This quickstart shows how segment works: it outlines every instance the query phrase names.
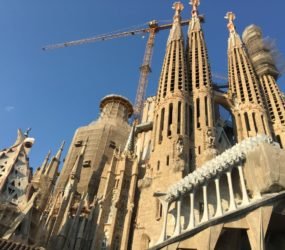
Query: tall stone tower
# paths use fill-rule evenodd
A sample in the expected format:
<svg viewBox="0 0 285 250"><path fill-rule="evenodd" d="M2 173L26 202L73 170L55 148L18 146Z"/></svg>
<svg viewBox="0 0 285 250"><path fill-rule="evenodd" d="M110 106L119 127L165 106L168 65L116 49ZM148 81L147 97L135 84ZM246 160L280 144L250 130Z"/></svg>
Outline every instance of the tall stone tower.
<svg viewBox="0 0 285 250"><path fill-rule="evenodd" d="M184 49L184 42L183 35L180 23L181 19L180 14L184 7L180 2L176 2L173 7L175 10L174 21L167 43L167 47L159 83L155 111L153 141L153 150L151 162L151 165L156 166L157 171L169 172L169 166L173 165L175 157L180 157L183 162L187 164L189 151L189 117L188 112L190 105L189 91L190 86L188 80L186 60ZM183 151L179 152L176 152L178 145L183 146ZM176 163L177 171L181 171L180 167ZM163 152L163 156L159 153L159 152Z"/></svg>
<svg viewBox="0 0 285 250"><path fill-rule="evenodd" d="M260 85L258 80L256 77L253 67L243 44L236 30L233 22L235 18L235 14L229 11L226 16L228 20L229 37L228 42L228 63L229 85L228 95L232 103L232 112L235 120L237 140L240 141L248 137L256 136L258 134L263 134L271 136L271 131L266 110L265 108Z"/></svg>
<svg viewBox="0 0 285 250"><path fill-rule="evenodd" d="M145 172L141 183L146 182L141 185L140 198L137 210L137 227L134 234L133 249L142 249L143 246L148 246L149 240L152 244L159 240L160 232L158 229L162 224L161 215L161 205L158 199L153 197L153 193L165 191L170 184L181 179L185 174L189 172L190 140L189 118L190 100L190 85L188 79L186 57L183 35L180 22L181 18L180 14L184 7L181 2L176 2L173 6L175 13L172 26L167 43L166 52L159 82L158 91L155 102L153 127L152 136L152 152L151 150L149 161L145 163ZM151 198L150 202L145 202L145 199ZM175 223L173 220L172 229ZM154 223L149 223L149 221L154 221Z"/></svg>
<svg viewBox="0 0 285 250"><path fill-rule="evenodd" d="M268 109L270 121L272 122L274 137L279 142L281 147L284 148L285 146L285 101L281 94L281 93L276 81L277 81L279 74L278 70L276 66L270 50L265 44L262 35L262 29L255 25L251 25L244 30L243 37L243 41L244 41L251 60L260 82Z"/></svg>
<svg viewBox="0 0 285 250"><path fill-rule="evenodd" d="M88 142L84 158L83 167L82 167L80 180L77 186L78 192L83 193L83 192L88 193L89 200L91 201L97 193L99 186L100 178L104 170L104 167L107 162L110 163L115 148L119 149L124 147L130 131L130 127L128 123L128 119L133 111L132 106L126 98L118 95L110 95L103 98L100 105L101 113L98 120L78 129L75 134L68 152L66 158L62 171L56 186L56 193L63 190L65 187L71 171L81 150L83 144L88 138ZM102 185L102 189L98 192L102 194L104 189Z"/></svg>
<svg viewBox="0 0 285 250"><path fill-rule="evenodd" d="M198 15L198 7L200 3L200 0L190 0L193 7L192 12L192 18L189 25L188 36L188 44L187 48L188 64L192 94L192 104L189 108L190 125L189 132L194 143L194 164L198 167L202 165L206 161L212 158L216 154L215 147L215 122L213 106L213 95L212 82L207 50L203 32L201 25L201 19L203 18Z"/></svg>
<svg viewBox="0 0 285 250"><path fill-rule="evenodd" d="M125 207L124 201L128 201L128 197L133 196L136 178L136 170L132 168L135 158L130 151L126 150L123 156L119 154L125 146L131 130L128 120L133 111L131 103L124 97L117 95L110 95L103 98L100 105L101 111L99 119L86 126L80 128L76 131L67 155L62 171L58 178L54 191L51 195L40 219L40 226L42 229L37 232L36 240L38 244L43 246L47 245L47 249L77 249L81 248L86 249L97 249L98 245L105 246L113 245L118 247L123 244L126 247L128 240L128 231L122 231L122 228L130 223L131 213L129 207ZM117 213L117 206L118 202L123 205ZM122 233L115 234L117 231Z"/></svg>

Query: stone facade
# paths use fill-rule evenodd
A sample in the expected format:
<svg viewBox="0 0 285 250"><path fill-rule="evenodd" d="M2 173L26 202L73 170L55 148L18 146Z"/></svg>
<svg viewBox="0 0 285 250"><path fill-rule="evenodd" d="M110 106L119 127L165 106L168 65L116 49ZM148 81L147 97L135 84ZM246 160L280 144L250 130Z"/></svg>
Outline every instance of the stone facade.
<svg viewBox="0 0 285 250"><path fill-rule="evenodd" d="M277 83L279 73L269 52L264 46L260 28L252 25L246 29L241 40L234 26L235 14L227 12L229 34L228 47L229 87L224 93L213 85L206 43L202 29L203 19L198 10L200 0L191 0L192 14L185 44L181 22L181 13L185 7L178 1L173 6L174 12L173 23L166 46L166 51L158 86L157 95L146 99L140 123L136 120L129 124L133 109L131 103L124 96L110 95L103 98L100 105L101 111L98 120L77 129L60 172L59 167L64 144L50 160L50 151L42 164L33 174L29 164L28 154L35 140L19 131L15 144L0 152L0 245L8 249L95 250L198 249L284 249L285 216L285 172L284 101ZM232 124L222 119L217 106L222 105L232 113Z"/></svg>

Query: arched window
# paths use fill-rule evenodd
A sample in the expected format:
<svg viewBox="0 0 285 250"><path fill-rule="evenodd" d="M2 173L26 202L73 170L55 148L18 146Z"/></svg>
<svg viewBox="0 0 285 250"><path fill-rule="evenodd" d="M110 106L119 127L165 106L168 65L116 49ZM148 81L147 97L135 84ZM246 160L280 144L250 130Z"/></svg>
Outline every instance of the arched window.
<svg viewBox="0 0 285 250"><path fill-rule="evenodd" d="M148 250L149 248L150 239L148 235L146 234L142 234L141 239L140 250Z"/></svg>

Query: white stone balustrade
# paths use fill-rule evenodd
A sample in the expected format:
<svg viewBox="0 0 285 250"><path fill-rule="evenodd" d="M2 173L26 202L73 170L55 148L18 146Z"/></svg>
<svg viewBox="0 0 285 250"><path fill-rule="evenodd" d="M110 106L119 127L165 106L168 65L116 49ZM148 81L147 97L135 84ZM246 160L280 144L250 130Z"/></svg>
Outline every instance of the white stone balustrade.
<svg viewBox="0 0 285 250"><path fill-rule="evenodd" d="M168 191L163 196L161 193L159 198L162 202L163 210L163 226L161 236L157 243L161 243L167 239L167 218L171 204L176 203L176 213L175 217L176 221L176 225L172 237L179 235L183 231L181 223L181 218L182 214L181 209L183 206L183 198L190 194L190 204L187 204L190 212L188 225L186 225L184 230L188 231L203 223L207 223L212 218L221 217L226 212L231 212L237 210L241 206L249 205L250 201L247 193L243 171L243 161L245 160L248 153L256 148L259 144L264 143L273 144L272 140L270 137L263 135L258 135L255 137L248 138L237 144L220 155L209 161L195 171L191 173L177 183L169 187ZM225 211L223 211L220 186L220 179L224 174L226 177L228 188L228 205ZM240 204L236 204L232 176L233 169L236 169L239 176L240 188L241 195L242 195ZM202 189L203 209L201 219L195 221L195 200L197 191ZM210 183L214 183L215 189L215 200L214 208L215 210L213 215L210 214L208 204L209 204L208 187Z"/></svg>

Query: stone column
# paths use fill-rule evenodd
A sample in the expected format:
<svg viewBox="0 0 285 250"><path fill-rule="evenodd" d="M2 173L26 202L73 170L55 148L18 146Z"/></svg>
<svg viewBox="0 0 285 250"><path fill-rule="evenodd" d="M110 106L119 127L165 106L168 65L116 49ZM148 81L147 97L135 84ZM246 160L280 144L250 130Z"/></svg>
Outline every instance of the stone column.
<svg viewBox="0 0 285 250"><path fill-rule="evenodd" d="M170 204L170 203L166 201L160 200L162 204L163 214L163 225L160 238L159 239L157 243L157 244L162 242L166 240L167 234L166 236L167 226L167 220L168 212Z"/></svg>
<svg viewBox="0 0 285 250"><path fill-rule="evenodd" d="M249 204L249 200L248 195L246 189L244 177L243 172L242 166L240 165L239 164L238 168L240 180L242 191L242 205L246 205Z"/></svg>
<svg viewBox="0 0 285 250"><path fill-rule="evenodd" d="M173 236L176 236L180 234L181 232L181 209L182 197L180 197L180 198L176 203L177 214L176 215L176 224L174 234Z"/></svg>
<svg viewBox="0 0 285 250"><path fill-rule="evenodd" d="M195 224L194 209L194 200L195 194L193 190L190 194L190 208L189 223L187 229L188 230L192 229L193 227L194 229Z"/></svg>
<svg viewBox="0 0 285 250"><path fill-rule="evenodd" d="M228 183L229 190L229 194L230 198L229 207L228 211L231 211L236 210L236 206L234 196L232 181L231 174L231 170L227 172L226 172Z"/></svg>
<svg viewBox="0 0 285 250"><path fill-rule="evenodd" d="M208 204L207 195L207 184L208 183L204 184L202 188L203 188L203 196L204 208L203 215L201 221L201 223L206 222L209 220Z"/></svg>
<svg viewBox="0 0 285 250"><path fill-rule="evenodd" d="M221 199L220 188L219 179L220 181L219 176L215 179L216 195L216 210L215 217L217 217L222 216L223 212L222 210Z"/></svg>

